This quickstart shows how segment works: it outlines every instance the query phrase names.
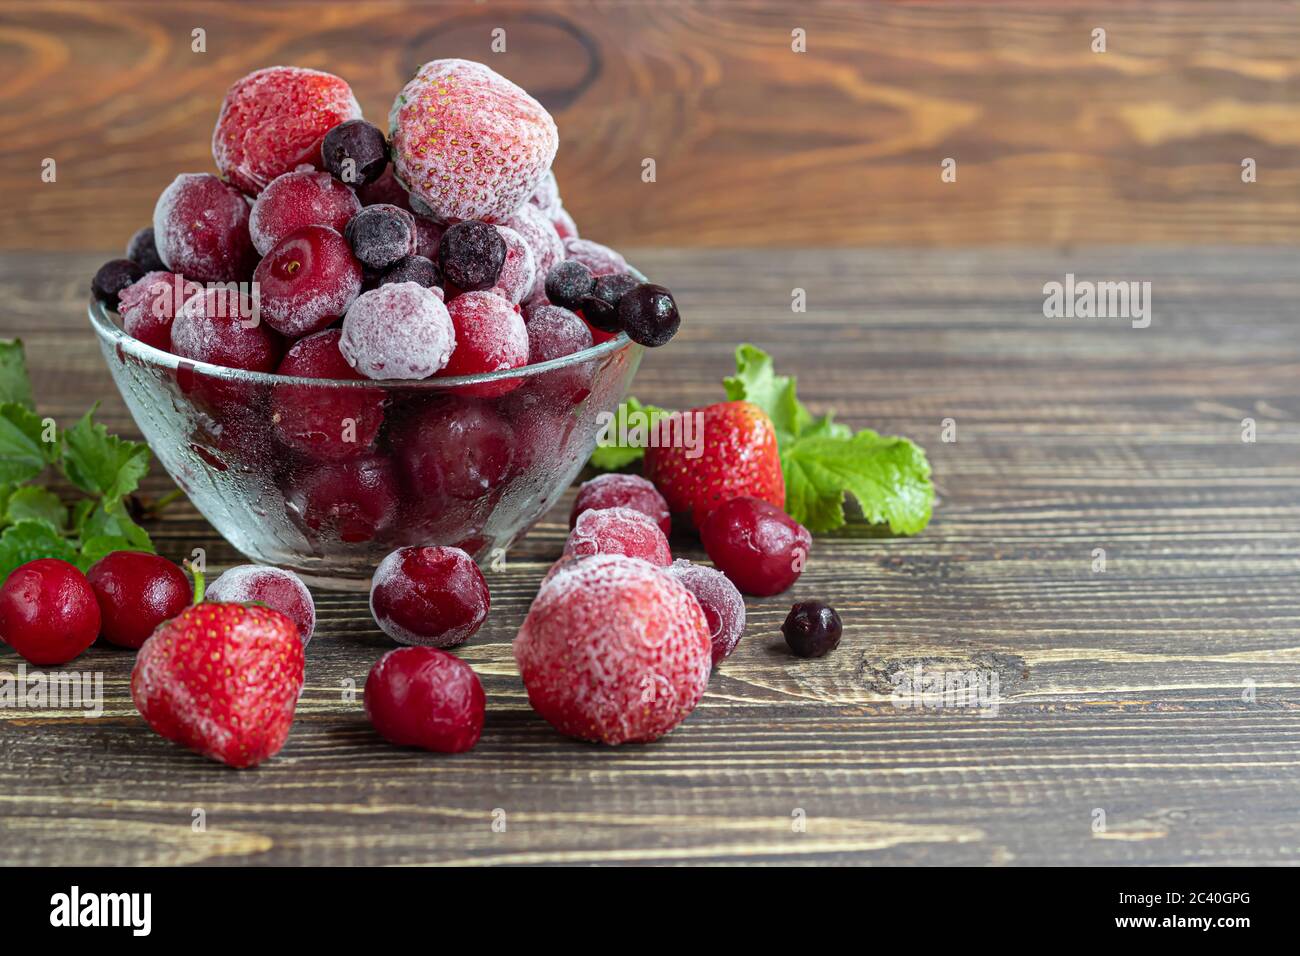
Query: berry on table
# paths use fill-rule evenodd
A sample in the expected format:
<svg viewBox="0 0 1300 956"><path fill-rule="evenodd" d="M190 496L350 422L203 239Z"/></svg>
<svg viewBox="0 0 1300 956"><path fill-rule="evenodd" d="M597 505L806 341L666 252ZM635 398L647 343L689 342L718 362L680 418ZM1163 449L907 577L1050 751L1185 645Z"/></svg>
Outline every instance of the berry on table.
<svg viewBox="0 0 1300 956"><path fill-rule="evenodd" d="M806 658L821 657L833 650L839 645L842 633L842 622L836 611L826 604L814 601L794 604L782 626L782 633L790 649L795 655Z"/></svg>
<svg viewBox="0 0 1300 956"><path fill-rule="evenodd" d="M569 259L556 264L546 277L544 290L547 299L553 304L575 311L580 308L583 300L594 293L596 281L590 269L578 260Z"/></svg>
<svg viewBox="0 0 1300 956"><path fill-rule="evenodd" d="M374 572L370 593L370 608L376 622L383 632L399 643L444 648L462 644L482 626L490 609L490 594L482 573L469 555L461 549L452 547L404 547L387 555Z"/></svg>
<svg viewBox="0 0 1300 956"><path fill-rule="evenodd" d="M126 258L136 263L145 272L163 271L167 268L158 253L156 245L154 227L146 226L134 233L128 243L125 252Z"/></svg>
<svg viewBox="0 0 1300 956"><path fill-rule="evenodd" d="M379 736L398 746L411 746L442 753L460 753L472 749L480 738L485 716L485 696L481 683L471 667L453 655L433 647L404 647L391 650L379 659L371 670L366 681L364 699L367 715Z"/></svg>
<svg viewBox="0 0 1300 956"><path fill-rule="evenodd" d="M662 286L645 282L636 286L623 294L618 304L618 324L634 342L650 347L658 347L667 343L676 333L680 325L680 316L671 292Z"/></svg>
<svg viewBox="0 0 1300 956"><path fill-rule="evenodd" d="M249 234L250 207L240 190L210 174L180 174L161 194L154 208L153 223L157 252L170 271L184 275L187 279L202 282L226 282L248 280L258 259Z"/></svg>
<svg viewBox="0 0 1300 956"><path fill-rule="evenodd" d="M502 219L528 201L549 168L558 148L558 131L548 112L524 90L481 63L457 59L442 59L426 63L396 96L389 117L392 163L399 179L441 220Z"/></svg>
<svg viewBox="0 0 1300 956"><path fill-rule="evenodd" d="M652 483L641 476L611 472L597 476L580 486L571 511L569 523L572 530L583 511L616 508L630 509L641 513L651 519L666 536L671 533L671 517L667 503Z"/></svg>
<svg viewBox="0 0 1300 956"><path fill-rule="evenodd" d="M259 263L254 273L260 296L260 315L270 327L291 338L311 334L329 326L345 313L350 305L361 293L362 270L343 237L334 229L324 225L307 225L289 234L275 245Z"/></svg>
<svg viewBox="0 0 1300 956"><path fill-rule="evenodd" d="M523 320L508 301L491 292L465 292L449 302L448 311L455 330L456 345L448 362L437 374L441 376L468 376L522 367L529 362L529 336ZM456 394L480 397L495 397L508 393L523 383L519 378L508 378L456 387Z"/></svg>
<svg viewBox="0 0 1300 956"><path fill-rule="evenodd" d="M490 289L497 281L505 261L507 250L506 242L495 226L476 220L467 220L453 225L444 232L440 240L438 262L447 283L464 292Z"/></svg>
<svg viewBox="0 0 1300 956"><path fill-rule="evenodd" d="M119 304L119 296L122 291L140 280L145 275L142 267L130 259L113 259L103 264L96 272L92 279L91 290L95 297L110 308L117 309Z"/></svg>
<svg viewBox="0 0 1300 956"><path fill-rule="evenodd" d="M668 541L656 521L639 511L624 507L613 507L601 509L586 509L577 516L563 550L562 556L585 557L600 554L615 554L641 559L658 566L665 567L672 563L672 557Z"/></svg>
<svg viewBox="0 0 1300 956"><path fill-rule="evenodd" d="M379 285L403 282L414 282L419 285L432 289L440 285L441 275L437 265L429 259L421 255L408 255L399 260L387 269L379 279Z"/></svg>
<svg viewBox="0 0 1300 956"><path fill-rule="evenodd" d="M304 647L309 643L314 631L316 616L313 598L305 583L293 572L275 567L256 565L241 565L227 569L206 590L206 600L238 604L255 603L264 605L283 614L293 621Z"/></svg>
<svg viewBox="0 0 1300 956"><path fill-rule="evenodd" d="M469 501L480 499L504 482L511 475L517 437L509 422L491 404L449 396L416 411L396 428L390 442L395 451L399 473L410 496L428 496L436 501L448 498Z"/></svg>
<svg viewBox="0 0 1300 956"><path fill-rule="evenodd" d="M297 67L277 66L255 71L235 82L225 95L212 139L213 158L222 175L246 194L256 195L278 176L305 164L315 166L321 162L322 141L327 132L342 122L361 118L361 110L347 82L332 74Z"/></svg>
<svg viewBox="0 0 1300 956"><path fill-rule="evenodd" d="M283 174L271 182L258 196L251 209L249 223L250 237L257 252L264 256L285 237L306 226L324 226L341 233L362 207L354 192L327 173L311 170L300 170Z"/></svg>
<svg viewBox="0 0 1300 956"><path fill-rule="evenodd" d="M122 647L138 649L160 624L174 617L191 604L194 589L184 571L174 563L152 553L136 551L115 551L100 559L87 571L87 580L93 590L100 609L100 633L108 642Z"/></svg>
<svg viewBox="0 0 1300 956"><path fill-rule="evenodd" d="M710 629L712 644L712 662L714 667L733 652L743 635L745 624L745 607L743 598L733 583L721 571L684 560L676 560L666 570L695 596L703 611Z"/></svg>
<svg viewBox="0 0 1300 956"><path fill-rule="evenodd" d="M352 303L344 317L339 348L349 364L368 378L380 380L427 378L446 365L456 345L454 326L444 302L433 291L414 282L407 281L387 284L365 292Z"/></svg>
<svg viewBox="0 0 1300 956"><path fill-rule="evenodd" d="M517 231L504 226L496 226L506 245L506 253L501 270L491 291L515 305L520 303L531 294L536 282L536 272L533 252Z"/></svg>
<svg viewBox="0 0 1300 956"><path fill-rule="evenodd" d="M384 392L377 388L342 388L327 386L318 387L276 383L271 390L271 421L278 437L288 446L317 460L338 461L356 457L372 448L384 418ZM290 348L276 370L277 375L334 380L365 380L346 361L338 349L341 333L338 329L327 329L301 339Z"/></svg>
<svg viewBox="0 0 1300 956"><path fill-rule="evenodd" d="M343 121L324 135L321 147L321 160L323 168L347 186L357 187L375 182L389 166L388 146L383 133L375 126L361 119Z"/></svg>
<svg viewBox="0 0 1300 956"><path fill-rule="evenodd" d="M390 204L376 204L363 207L346 225L345 235L357 259L367 267L377 270L385 269L404 257L416 253L417 245L415 218L410 212Z"/></svg>
<svg viewBox="0 0 1300 956"><path fill-rule="evenodd" d="M539 591L512 647L532 707L559 731L569 736L612 744L652 741L675 728L694 708L704 693L711 669L712 649L708 624L697 600L674 578L648 562L613 554L571 560L557 569Z"/></svg>
<svg viewBox="0 0 1300 956"><path fill-rule="evenodd" d="M813 542L809 531L791 518L780 508L759 498L742 496L731 499L713 510L701 526L701 536L706 552L714 563L742 592L758 596L774 595L787 589L800 577Z"/></svg>
<svg viewBox="0 0 1300 956"><path fill-rule="evenodd" d="M388 459L379 455L369 455L343 462L313 463L289 483L285 497L288 514L314 541L336 540L348 543L359 543L369 541L386 532L392 525L397 513L398 499L392 467Z"/></svg>
<svg viewBox="0 0 1300 956"><path fill-rule="evenodd" d="M26 563L12 572L0 587L0 638L30 663L40 666L61 665L77 657L93 643L100 629L101 613L94 591L84 575L70 563L55 558L43 558Z"/></svg>

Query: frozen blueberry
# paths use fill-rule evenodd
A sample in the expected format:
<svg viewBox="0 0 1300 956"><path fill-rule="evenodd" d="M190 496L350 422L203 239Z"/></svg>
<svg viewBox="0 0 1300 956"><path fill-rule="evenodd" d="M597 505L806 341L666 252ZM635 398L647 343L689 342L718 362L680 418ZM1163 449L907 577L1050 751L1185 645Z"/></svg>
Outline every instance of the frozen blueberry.
<svg viewBox="0 0 1300 956"><path fill-rule="evenodd" d="M389 156L387 143L383 134L377 127L361 119L347 120L332 128L323 138L321 150L323 166L335 177L353 188L375 182L388 166Z"/></svg>
<svg viewBox="0 0 1300 956"><path fill-rule="evenodd" d="M415 282L427 288L432 288L441 284L441 276L437 265L424 256L410 255L399 260L385 271L379 280L378 285L400 282Z"/></svg>
<svg viewBox="0 0 1300 956"><path fill-rule="evenodd" d="M93 295L112 309L118 308L119 293L125 288L143 277L144 271L139 264L128 259L113 259L101 266L92 279L91 288Z"/></svg>
<svg viewBox="0 0 1300 956"><path fill-rule="evenodd" d="M126 248L126 258L136 263L146 272L157 271L167 271L167 267L163 262L156 249L154 227L148 226L140 229L133 235Z"/></svg>
<svg viewBox="0 0 1300 956"><path fill-rule="evenodd" d="M576 310L581 307L581 300L594 292L595 279L590 269L584 264L576 260L565 260L553 267L545 279L545 291L547 299L554 304L570 310Z"/></svg>
<svg viewBox="0 0 1300 956"><path fill-rule="evenodd" d="M661 286L649 282L637 286L622 296L617 307L618 323L633 341L649 347L657 347L666 344L676 333L680 325L680 315L670 291Z"/></svg>
<svg viewBox="0 0 1300 956"><path fill-rule="evenodd" d="M508 250L505 241L495 226L476 220L466 220L449 227L442 237L439 246L439 264L446 281L463 291L477 291L491 289L499 277Z"/></svg>
<svg viewBox="0 0 1300 956"><path fill-rule="evenodd" d="M798 656L807 658L824 656L839 645L842 633L841 619L833 608L820 602L805 602L794 605L782 626L782 632L791 651Z"/></svg>
<svg viewBox="0 0 1300 956"><path fill-rule="evenodd" d="M377 204L365 207L348 222L345 231L345 236L357 259L364 265L377 270L384 270L403 257L414 253L416 248L416 229L414 217L410 212L388 204Z"/></svg>

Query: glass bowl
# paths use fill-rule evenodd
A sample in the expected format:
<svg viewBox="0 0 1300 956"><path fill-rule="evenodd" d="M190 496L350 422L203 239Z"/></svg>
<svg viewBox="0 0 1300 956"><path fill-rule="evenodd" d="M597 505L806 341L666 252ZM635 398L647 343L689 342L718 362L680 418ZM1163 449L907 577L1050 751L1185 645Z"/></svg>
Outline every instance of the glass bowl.
<svg viewBox="0 0 1300 956"><path fill-rule="evenodd" d="M88 314L115 384L157 459L206 519L239 551L255 562L291 569L318 587L365 590L375 567L392 549L413 544L454 545L486 564L532 526L576 477L595 446L603 419L625 396L643 351L623 335L569 356L524 368L475 376L392 382L313 379L243 371L186 360L127 336L104 305L92 301Z"/></svg>

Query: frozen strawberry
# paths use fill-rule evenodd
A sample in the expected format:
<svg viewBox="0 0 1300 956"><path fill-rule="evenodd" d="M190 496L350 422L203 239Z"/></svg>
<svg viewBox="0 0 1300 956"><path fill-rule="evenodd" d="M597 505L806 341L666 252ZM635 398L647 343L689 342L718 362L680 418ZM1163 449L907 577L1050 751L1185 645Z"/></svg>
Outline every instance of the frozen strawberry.
<svg viewBox="0 0 1300 956"><path fill-rule="evenodd" d="M359 543L369 541L388 531L396 518L398 506L397 490L391 464L387 458L379 455L367 455L344 462L312 463L290 482L285 498L289 517L315 542L341 541L347 543Z"/></svg>
<svg viewBox="0 0 1300 956"><path fill-rule="evenodd" d="M770 596L786 590L799 578L806 564L812 541L809 531L770 502L746 494L731 499L711 511L701 526L700 533L706 552L717 567L743 592L758 596Z"/></svg>
<svg viewBox="0 0 1300 956"><path fill-rule="evenodd" d="M193 281L206 282L244 281L249 279L257 262L257 254L252 244L249 231L249 205L239 190L210 174L181 174L161 194L155 206L153 220L157 251L169 270Z"/></svg>
<svg viewBox="0 0 1300 956"><path fill-rule="evenodd" d="M743 598L733 583L721 571L684 560L676 560L666 570L695 596L704 613L711 633L713 666L715 667L734 650L743 635L745 624L745 607Z"/></svg>
<svg viewBox="0 0 1300 956"><path fill-rule="evenodd" d="M227 91L213 135L212 146L215 162L222 175L246 194L256 195L278 176L305 164L320 167L322 141L327 132L344 121L361 118L361 110L346 81L327 73L295 67L277 66L256 71L235 82Z"/></svg>
<svg viewBox="0 0 1300 956"><path fill-rule="evenodd" d="M362 291L362 269L343 237L333 229L322 225L309 225L291 233L277 243L260 262L253 275L260 294L260 316L270 327L291 338L307 335L327 327L341 317Z"/></svg>
<svg viewBox="0 0 1300 956"><path fill-rule="evenodd" d="M617 473L606 473L589 480L580 486L570 515L570 528L574 527L578 518L584 511L612 508L624 508L639 512L651 519L666 536L671 533L671 520L669 507L663 497L651 482L641 476Z"/></svg>
<svg viewBox="0 0 1300 956"><path fill-rule="evenodd" d="M210 601L240 604L258 603L280 612L293 620L304 647L310 642L314 629L316 616L313 598L305 583L293 572L279 568L259 565L240 565L228 569L219 576L207 590L206 597Z"/></svg>
<svg viewBox="0 0 1300 956"><path fill-rule="evenodd" d="M536 282L536 270L533 252L516 230L502 226L495 226L506 245L506 253L501 270L491 291L512 303L518 305L533 292Z"/></svg>
<svg viewBox="0 0 1300 956"><path fill-rule="evenodd" d="M271 421L277 435L286 445L317 460L338 461L356 457L372 448L384 418L384 392L377 388L350 388L281 384L276 383L271 391ZM342 332L336 329L328 329L301 339L290 348L276 370L278 375L335 380L365 380L344 359L338 347Z"/></svg>
<svg viewBox="0 0 1300 956"><path fill-rule="evenodd" d="M264 256L285 237L306 226L316 225L328 227L341 234L349 221L362 207L354 192L328 173L309 170L301 170L283 174L275 179L258 195L250 213L249 228L253 244L259 254Z"/></svg>
<svg viewBox="0 0 1300 956"><path fill-rule="evenodd" d="M539 591L512 647L532 707L562 734L611 744L652 741L673 729L696 707L707 685L712 659L710 632L700 604L677 580L645 561L616 555L598 555L561 565Z"/></svg>
<svg viewBox="0 0 1300 956"><path fill-rule="evenodd" d="M774 428L768 416L753 403L733 401L691 410L683 414L697 417L702 453L697 458L685 442L668 443L646 449L644 473L658 488L674 513L689 511L698 529L712 510L734 497L746 494L767 501L780 508L784 504L785 490Z"/></svg>
<svg viewBox="0 0 1300 956"><path fill-rule="evenodd" d="M255 605L204 602L190 607L160 627L140 648L131 677L132 698L144 719L160 735L205 756L236 768L251 767L278 753L287 740L304 677L303 643L293 620L278 611Z"/></svg>
<svg viewBox="0 0 1300 956"><path fill-rule="evenodd" d="M392 161L398 179L430 208L433 218L441 220L488 219L501 221L528 200L551 165L559 144L555 123L544 108L523 90L483 64L455 58L426 62L396 97L389 118Z"/></svg>
<svg viewBox="0 0 1300 956"><path fill-rule="evenodd" d="M587 509L578 514L563 551L564 556L584 557L600 554L617 554L641 559L658 566L667 566L673 561L667 539L655 521L639 511L621 506L603 509Z"/></svg>
<svg viewBox="0 0 1300 956"><path fill-rule="evenodd" d="M529 336L522 319L507 300L488 292L468 292L458 296L449 303L448 311L455 330L455 349L446 365L437 374L441 376L467 376L522 367L529 362ZM522 379L513 378L456 387L457 394L479 397L496 397L507 393L522 384Z"/></svg>
<svg viewBox="0 0 1300 956"><path fill-rule="evenodd" d="M490 611L490 594L481 571L465 551L455 547L404 547L386 556L373 575L370 593L370 608L375 621L383 632L399 643L446 648L462 644L479 629Z"/></svg>
<svg viewBox="0 0 1300 956"><path fill-rule="evenodd" d="M550 219L554 219L556 214L562 207L562 202L557 180L553 171L548 170L529 199L529 203L537 207Z"/></svg>
<svg viewBox="0 0 1300 956"><path fill-rule="evenodd" d="M171 349L170 333L175 314L186 301L201 290L201 286L176 274L164 271L156 271L147 274L137 282L123 290L120 295L119 307L123 328L131 336L155 348L166 351Z"/></svg>
<svg viewBox="0 0 1300 956"><path fill-rule="evenodd" d="M457 344L454 327L446 306L434 292L414 282L398 282L384 285L364 293L351 304L344 318L339 348L350 365L370 379L421 379L429 377L447 364Z"/></svg>
<svg viewBox="0 0 1300 956"><path fill-rule="evenodd" d="M525 295L525 299L543 294L546 278L552 268L565 258L564 245L550 220L535 206L524 204L502 224L517 232L533 252L535 272L535 279L531 292Z"/></svg>
<svg viewBox="0 0 1300 956"><path fill-rule="evenodd" d="M75 566L59 559L45 558L25 563L11 573L0 587L0 638L26 660L38 666L60 665L74 659L93 643L101 625L101 612L92 586Z"/></svg>
<svg viewBox="0 0 1300 956"><path fill-rule="evenodd" d="M590 240L581 239L576 237L563 240L563 254L561 258L576 260L587 266L595 277L629 272L628 263L620 253L608 247Z"/></svg>
<svg viewBox="0 0 1300 956"><path fill-rule="evenodd" d="M387 652L372 668L365 684L365 704L367 715L376 731L389 742L399 746L413 746L436 752L457 753L472 749L480 737L484 723L485 697L481 683L471 667L448 652L428 647L403 647Z"/></svg>

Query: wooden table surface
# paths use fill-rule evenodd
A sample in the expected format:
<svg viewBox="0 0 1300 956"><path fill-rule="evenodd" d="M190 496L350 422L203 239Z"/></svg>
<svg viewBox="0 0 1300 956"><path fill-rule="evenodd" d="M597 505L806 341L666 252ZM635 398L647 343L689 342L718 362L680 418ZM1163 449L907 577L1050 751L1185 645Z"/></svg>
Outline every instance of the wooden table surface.
<svg viewBox="0 0 1300 956"><path fill-rule="evenodd" d="M648 356L633 389L642 399L677 408L717 400L735 342L749 340L771 351L817 411L833 405L851 425L907 434L927 446L941 495L930 527L915 539L892 539L859 524L817 540L808 571L787 596L749 601L747 635L687 722L659 743L613 749L563 739L529 709L509 648L545 568L561 550L568 496L490 577L494 607L487 625L459 652L482 676L490 705L484 736L472 753L445 757L383 745L342 690L391 645L373 626L363 596L318 592L319 629L308 653L306 689L287 748L259 770L230 771L167 743L147 729L128 698L132 653L95 646L73 666L103 671L108 705L99 720L64 712L0 711L0 863L414 864L699 862L1045 864L1300 863L1300 341L1294 249L1048 252L640 251L634 258L677 292L688 321L673 346ZM14 254L0 258L0 330L27 340L39 409L67 423L98 398L111 427L133 431L86 326L83 289L99 257ZM1043 319L1041 286L1065 275L1152 281L1155 321L1140 331L1121 320ZM997 672L998 711L895 707L887 675L918 663L932 670ZM844 644L826 659L802 662L785 653L777 630L792 599L829 599L845 619ZM176 559L203 545L214 568L240 560L185 503L150 527L163 553ZM790 314L790 288L807 289L808 313ZM697 543L675 540L679 555L703 557ZM1242 442L1242 419L1255 419L1258 440ZM957 442L940 441L942 420L955 421ZM147 490L169 487L157 465ZM1106 549L1105 572L1094 571L1095 548ZM18 664L6 648L0 670ZM202 808L206 832L190 825Z"/></svg>

